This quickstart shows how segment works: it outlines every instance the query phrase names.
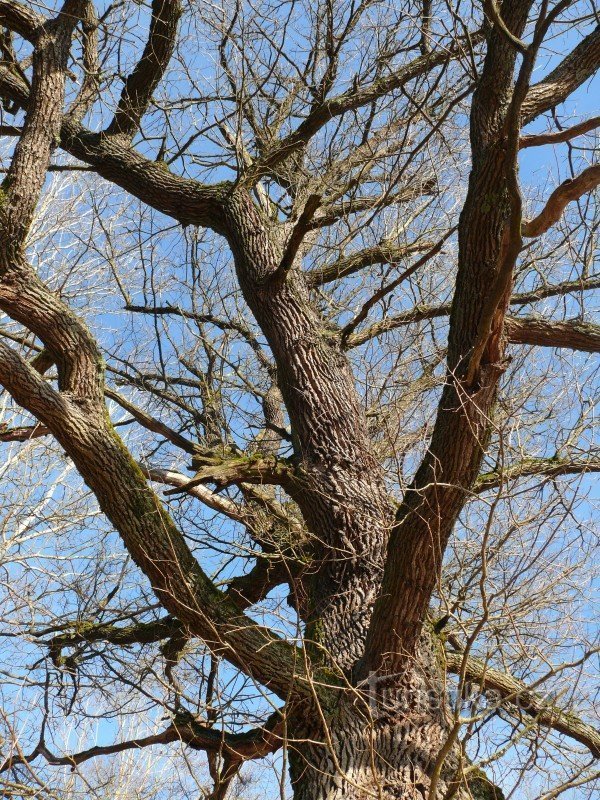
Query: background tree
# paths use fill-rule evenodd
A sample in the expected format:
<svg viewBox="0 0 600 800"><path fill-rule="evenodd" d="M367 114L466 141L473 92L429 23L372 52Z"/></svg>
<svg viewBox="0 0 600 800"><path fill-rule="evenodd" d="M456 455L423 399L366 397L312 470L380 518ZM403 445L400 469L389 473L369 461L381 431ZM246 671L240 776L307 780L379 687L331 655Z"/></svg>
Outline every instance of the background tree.
<svg viewBox="0 0 600 800"><path fill-rule="evenodd" d="M0 87L7 168L0 198L0 307L6 315L0 343L0 381L5 389L4 540L3 790L6 796L248 796L255 790L285 793L288 768L294 798L500 798L515 792L548 800L570 790L592 794L600 740L594 721L593 665L599 651L589 588L594 545L592 484L586 476L600 466L593 438L599 329L591 323L598 216L592 193L600 178L593 156L598 117L572 117L600 63L597 11L587 2L384 3L182 4L174 0L103 5L73 0L51 10L0 0ZM553 146L557 159L546 179L534 154ZM258 771L269 759L279 776L271 780Z"/></svg>

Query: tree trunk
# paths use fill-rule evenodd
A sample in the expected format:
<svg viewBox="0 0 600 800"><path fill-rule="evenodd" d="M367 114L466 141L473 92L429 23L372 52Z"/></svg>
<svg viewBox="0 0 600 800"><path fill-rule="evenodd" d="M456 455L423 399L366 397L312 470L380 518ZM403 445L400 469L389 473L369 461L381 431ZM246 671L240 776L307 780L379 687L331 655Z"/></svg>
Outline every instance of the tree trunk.
<svg viewBox="0 0 600 800"><path fill-rule="evenodd" d="M454 800L465 800L470 794L458 784L459 746L453 745L444 753L452 728L442 662L431 637L427 634L421 638L417 664L408 665L403 674L381 678L373 673L359 691L347 693L337 708L326 714L326 729L312 727L305 718L292 728L293 743L290 747L291 774L295 800L364 800L374 798L381 800L425 800L429 798L434 774L438 800L452 790Z"/></svg>
<svg viewBox="0 0 600 800"><path fill-rule="evenodd" d="M293 268L282 276L278 272L283 246L273 238L266 223L247 194L240 190L231 196L225 221L241 288L271 348L277 365L277 379L291 423L295 454L304 479L295 497L312 538L311 561L302 580L309 606L301 614L306 625L307 649L313 659L334 668L333 676L346 675L349 691L340 691L335 708L304 708L289 720L290 764L295 799L302 800L360 799L370 797L424 800L427 796L436 765L451 728L442 662L429 634L423 635L419 654L398 674L381 678L372 672L357 689L352 688L353 673L362 657L375 599L380 586L393 513L381 468L373 454L365 418L348 361L335 340L325 334L323 321L312 306L302 272ZM454 747L439 770L438 797L442 797L456 773L458 758Z"/></svg>
<svg viewBox="0 0 600 800"><path fill-rule="evenodd" d="M371 450L364 411L360 404L350 366L339 345L324 334L324 322L314 310L303 275L293 268L280 277L277 273L283 250L247 193L242 191L232 194L225 223L242 291L272 350L277 366L277 380L289 415L297 460L304 480L295 497L312 538L311 563L305 570L303 592L309 600L303 614L314 656L326 657L348 673L362 653L375 596L380 584L386 545L394 513L385 489L382 470Z"/></svg>

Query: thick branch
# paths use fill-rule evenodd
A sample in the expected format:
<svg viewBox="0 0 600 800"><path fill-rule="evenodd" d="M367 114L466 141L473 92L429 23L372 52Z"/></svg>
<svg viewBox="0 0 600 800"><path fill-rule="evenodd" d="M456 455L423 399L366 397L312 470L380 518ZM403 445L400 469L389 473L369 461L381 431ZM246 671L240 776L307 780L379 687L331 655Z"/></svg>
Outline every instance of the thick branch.
<svg viewBox="0 0 600 800"><path fill-rule="evenodd" d="M119 626L109 623L104 624L79 621L73 625L75 630L55 636L45 643L50 649L51 654L59 654L64 647L72 647L82 643L106 642L112 644L123 646L135 644L148 644L158 642L181 633L184 629L181 623L169 614L155 621L143 623L139 622L128 626Z"/></svg>
<svg viewBox="0 0 600 800"><path fill-rule="evenodd" d="M562 322L533 317L521 318L507 317L505 323L505 331L510 342L537 346L565 348L587 352L600 352L600 326L587 323L575 319Z"/></svg>
<svg viewBox="0 0 600 800"><path fill-rule="evenodd" d="M17 143L10 167L3 185L4 192L0 202L0 237L14 249L22 246L31 223L45 177L51 154L58 140L64 95L65 74L73 30L84 7L84 0L66 0L57 18L39 28L35 36L33 59L33 74L30 98L22 133ZM8 8L23 21L24 14L33 25L29 14L15 5ZM10 73L10 67L2 68Z"/></svg>
<svg viewBox="0 0 600 800"><path fill-rule="evenodd" d="M46 21L44 17L31 9L13 0L0 0L0 25L18 34L29 41L33 41L39 29Z"/></svg>
<svg viewBox="0 0 600 800"><path fill-rule="evenodd" d="M103 408L88 402L79 404L53 390L16 352L0 342L0 379L17 403L28 410L48 427L73 460L81 475L97 497L101 508L121 535L131 556L146 575L163 606L193 634L204 640L209 647L264 684L285 697L303 671L303 663L296 650L240 613L234 603L216 589L200 567L174 523L146 482L144 475L108 422ZM302 684L309 695L308 684Z"/></svg>
<svg viewBox="0 0 600 800"><path fill-rule="evenodd" d="M172 217L183 225L203 225L220 233L224 233L224 220L222 212L222 201L231 185L226 182L211 186L175 175L162 163L157 163L142 156L118 137L89 132L73 118L67 118L63 122L60 134L60 145L66 152L91 166L100 176L122 188L148 205ZM29 105L29 89L22 79L6 66L0 65L0 96L8 98L24 109Z"/></svg>
<svg viewBox="0 0 600 800"><path fill-rule="evenodd" d="M574 714L562 710L552 705L543 697L529 689L524 683L510 675L488 667L483 661L470 656L466 660L466 679L471 682L478 683L484 691L495 691L502 699L518 706L519 709L536 718L539 725L550 728L573 739L588 748L595 757L600 757L600 731L587 724ZM446 665L449 672L458 674L462 669L464 656L460 653L448 653L446 655Z"/></svg>
<svg viewBox="0 0 600 800"><path fill-rule="evenodd" d="M529 123L539 115L555 107L561 103L596 72L600 66L600 24L587 36L541 81L531 87L528 93L522 108L523 124Z"/></svg>
<svg viewBox="0 0 600 800"><path fill-rule="evenodd" d="M249 456L243 455L237 456L233 455L212 457L198 454L193 458L193 465L197 470L196 475L184 485L165 491L166 496L186 492L203 483L211 482L222 488L232 484L251 483L279 485L291 489L298 480L294 466L286 459L280 459L276 455L257 453Z"/></svg>
<svg viewBox="0 0 600 800"><path fill-rule="evenodd" d="M114 117L107 130L108 134L120 134L131 137L137 130L154 92L166 69L173 53L177 34L178 23L182 10L180 0L152 0L151 19L148 39L143 53L133 72L128 76Z"/></svg>
<svg viewBox="0 0 600 800"><path fill-rule="evenodd" d="M505 309L511 294L512 268L518 252L520 208L515 166L518 146L518 118L533 63L529 47L515 84L516 50L496 27L490 32L484 67L474 95L471 110L472 168L467 196L460 218L458 269L450 319L446 378L429 447L401 504L389 540L383 578L371 619L364 655L355 672L362 678L373 670L395 673L414 655L431 597L441 572L445 549L458 516L478 475L490 434L490 416L496 397L498 381L505 368L501 335ZM509 2L502 5L504 20L514 36L522 37L532 2ZM469 365L481 339L483 323L486 323L486 344L478 359L476 380L471 381ZM490 209L483 201L492 190L497 200ZM493 301L495 305L488 330L486 315Z"/></svg>

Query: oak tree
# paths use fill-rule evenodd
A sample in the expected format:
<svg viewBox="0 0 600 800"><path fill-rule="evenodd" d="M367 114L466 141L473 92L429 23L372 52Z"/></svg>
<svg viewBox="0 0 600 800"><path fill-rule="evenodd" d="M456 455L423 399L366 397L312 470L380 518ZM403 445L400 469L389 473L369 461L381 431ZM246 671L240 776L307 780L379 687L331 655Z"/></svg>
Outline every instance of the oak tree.
<svg viewBox="0 0 600 800"><path fill-rule="evenodd" d="M520 790L548 800L570 789L592 792L600 746L587 672L599 653L588 586L593 537L589 475L600 469L593 433L599 329L589 318L600 279L594 269L599 219L592 192L600 182L594 137L600 118L585 113L588 87L600 65L600 29L594 4L575 0L464 3L358 0L223 2L66 0L58 6L0 0L0 78L4 171L0 201L0 383L4 389L5 662L3 796L240 796L248 764L273 759L295 800L495 798ZM95 716L119 720L118 729L99 727L96 742L59 733L72 719L75 731ZM121 755L152 753L143 782L134 758L123 790L111 771ZM174 758L176 778L165 774L165 757ZM206 762L211 781L197 777Z"/></svg>

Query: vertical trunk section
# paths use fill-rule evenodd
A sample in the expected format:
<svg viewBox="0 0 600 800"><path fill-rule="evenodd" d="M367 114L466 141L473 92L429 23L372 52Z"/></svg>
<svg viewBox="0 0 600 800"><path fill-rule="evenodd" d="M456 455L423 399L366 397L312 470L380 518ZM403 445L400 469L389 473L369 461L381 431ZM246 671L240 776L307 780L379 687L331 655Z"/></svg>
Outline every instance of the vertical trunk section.
<svg viewBox="0 0 600 800"><path fill-rule="evenodd" d="M290 747L291 774L295 800L427 800L441 752L450 735L451 723L446 697L443 665L431 639L426 635L421 638L417 661L406 666L401 673L380 678L372 674L358 692L347 695L327 720L327 728L317 728L306 718L294 727L292 733L296 740ZM466 788L456 784L460 750L454 745L441 765L436 796L440 800L452 787L454 800L465 800L469 797Z"/></svg>
<svg viewBox="0 0 600 800"><path fill-rule="evenodd" d="M278 382L290 419L296 450L305 478L305 487L295 496L313 539L313 561L305 578L309 596L306 637L315 641L314 651L326 653L341 668L348 671L361 655L372 608L381 577L383 557L393 514L386 494L381 468L372 454L364 412L360 404L350 367L343 353L323 335L323 322L311 305L303 276L294 269L280 279L273 279L282 253L247 193L236 193L229 199L227 226L241 289L272 350L277 366Z"/></svg>

